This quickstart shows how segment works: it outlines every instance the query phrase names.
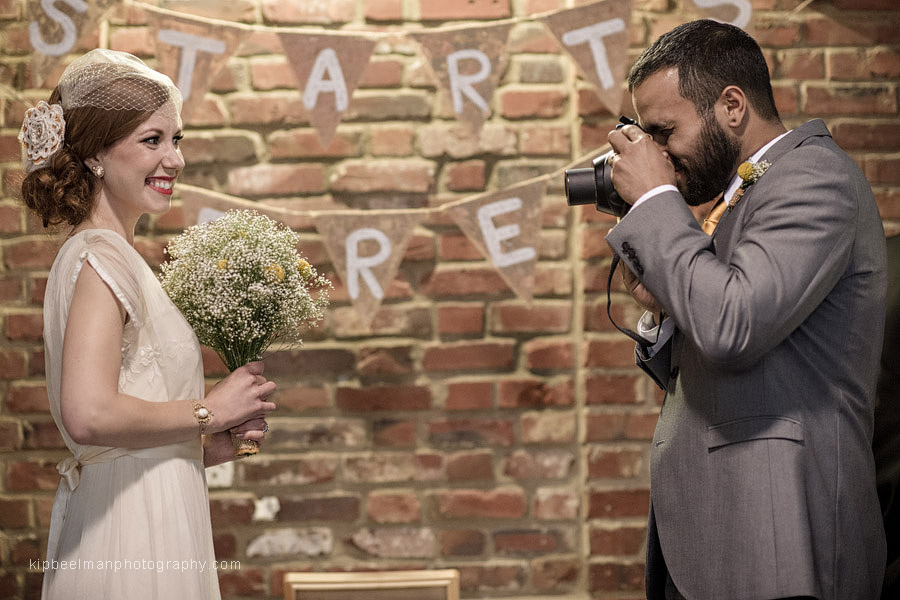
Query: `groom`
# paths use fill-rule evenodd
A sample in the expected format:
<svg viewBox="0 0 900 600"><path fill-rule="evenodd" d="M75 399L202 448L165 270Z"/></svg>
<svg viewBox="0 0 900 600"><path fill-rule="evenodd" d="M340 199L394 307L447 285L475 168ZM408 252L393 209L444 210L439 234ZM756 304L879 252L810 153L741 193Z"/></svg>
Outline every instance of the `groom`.
<svg viewBox="0 0 900 600"><path fill-rule="evenodd" d="M884 571L885 548L871 448L875 386L881 348L886 283L884 232L869 185L853 161L835 145L824 123L816 119L787 132L777 114L764 57L754 39L731 25L706 20L687 23L664 35L642 54L628 76L639 126L627 126L608 135L615 152L612 179L619 195L633 206L606 239L634 275L626 279L636 299L651 310L639 326L656 346L638 347L639 362L667 392L651 449L651 507L648 536L647 598L756 600L804 597L833 600L877 599ZM702 229L690 211L725 192L710 218L719 225Z"/></svg>

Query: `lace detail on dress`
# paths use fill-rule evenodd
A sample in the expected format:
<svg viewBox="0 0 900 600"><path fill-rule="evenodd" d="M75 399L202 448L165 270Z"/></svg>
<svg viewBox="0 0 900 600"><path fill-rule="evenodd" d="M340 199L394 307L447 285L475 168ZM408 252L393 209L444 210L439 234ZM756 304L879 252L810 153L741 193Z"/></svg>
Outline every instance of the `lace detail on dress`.
<svg viewBox="0 0 900 600"><path fill-rule="evenodd" d="M123 337L121 352L122 358L119 381L120 390L128 384L132 384L139 378L143 379L147 384L153 384L164 373L177 373L185 362L190 365L190 361L184 361L185 356L189 356L194 349L193 345L177 339L171 339L167 341L162 349L153 344L139 344L136 338L137 331L133 328L127 327Z"/></svg>

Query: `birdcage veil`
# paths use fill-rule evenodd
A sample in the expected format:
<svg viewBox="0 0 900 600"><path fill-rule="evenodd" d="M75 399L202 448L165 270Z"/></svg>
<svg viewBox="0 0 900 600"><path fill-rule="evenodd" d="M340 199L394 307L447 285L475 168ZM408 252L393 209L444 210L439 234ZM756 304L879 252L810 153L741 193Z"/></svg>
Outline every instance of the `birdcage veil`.
<svg viewBox="0 0 900 600"><path fill-rule="evenodd" d="M177 118L182 108L182 95L169 77L152 69L137 57L128 53L105 49L94 49L73 61L61 75L58 85L60 104L50 105L43 101L28 109L18 138L23 144L23 165L28 173L48 165L51 157L63 146L65 133L65 113L70 110L85 107L90 107L113 111L120 110L155 112L164 107L172 111L172 117Z"/></svg>

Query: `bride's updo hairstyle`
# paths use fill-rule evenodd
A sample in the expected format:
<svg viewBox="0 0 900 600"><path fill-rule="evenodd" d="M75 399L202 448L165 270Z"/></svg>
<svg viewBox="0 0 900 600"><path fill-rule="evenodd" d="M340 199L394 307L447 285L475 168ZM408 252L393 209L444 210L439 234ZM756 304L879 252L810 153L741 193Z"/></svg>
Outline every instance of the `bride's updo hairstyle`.
<svg viewBox="0 0 900 600"><path fill-rule="evenodd" d="M21 187L23 202L41 218L44 226L66 224L75 227L90 216L102 184L102 173L94 174L83 162L120 141L162 107L169 104L176 115L181 113L182 96L169 78L151 69L137 57L124 52L95 49L78 58L67 67L47 102L42 102L27 111L19 138L24 147L23 164L27 173Z"/></svg>

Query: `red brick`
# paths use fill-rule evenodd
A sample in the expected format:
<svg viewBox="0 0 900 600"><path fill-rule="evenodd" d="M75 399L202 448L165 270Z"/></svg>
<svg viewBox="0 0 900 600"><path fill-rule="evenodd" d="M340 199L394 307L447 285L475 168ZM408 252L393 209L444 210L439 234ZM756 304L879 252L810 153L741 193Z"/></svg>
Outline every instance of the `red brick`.
<svg viewBox="0 0 900 600"><path fill-rule="evenodd" d="M568 411L563 412L557 411L543 411L541 412L532 412L521 415L520 419L521 437L523 443L549 444L568 443L574 442L576 437L576 420L574 414Z"/></svg>
<svg viewBox="0 0 900 600"><path fill-rule="evenodd" d="M29 527L31 523L30 501L26 499L10 499L0 498L0 526L4 529L21 529Z"/></svg>
<svg viewBox="0 0 900 600"><path fill-rule="evenodd" d="M65 449L66 445L58 428L53 421L45 421L43 422L33 422L26 424L24 431L23 448L29 450L40 450Z"/></svg>
<svg viewBox="0 0 900 600"><path fill-rule="evenodd" d="M271 400L277 404L279 416L287 412L301 412L310 411L323 408L330 406L329 393L326 389L322 388L308 387L303 385L291 386L281 386L280 384Z"/></svg>
<svg viewBox="0 0 900 600"><path fill-rule="evenodd" d="M148 27L131 27L127 28L113 29L110 35L109 47L114 50L124 51L145 58L154 56L156 51L156 42L152 36Z"/></svg>
<svg viewBox="0 0 900 600"><path fill-rule="evenodd" d="M526 332L563 333L569 331L571 326L572 306L569 301L545 301L531 305L506 303L502 304L498 303L492 305L489 318L492 325L492 331L496 333L517 333Z"/></svg>
<svg viewBox="0 0 900 600"><path fill-rule="evenodd" d="M466 557L479 556L483 554L486 546L486 537L483 532L476 530L465 530L442 530L438 532L438 538L441 550L441 555L447 557Z"/></svg>
<svg viewBox="0 0 900 600"><path fill-rule="evenodd" d="M620 440L624 439L639 440L647 440L652 439L658 413L648 413L621 414L613 413L597 413L587 415L585 419L586 437L587 442Z"/></svg>
<svg viewBox="0 0 900 600"><path fill-rule="evenodd" d="M593 447L588 450L587 459L588 478L595 479L634 478L640 473L645 463L644 458L644 450L640 448L621 448Z"/></svg>
<svg viewBox="0 0 900 600"><path fill-rule="evenodd" d="M365 19L375 21L399 21L403 19L403 0L367 0L365 6Z"/></svg>
<svg viewBox="0 0 900 600"><path fill-rule="evenodd" d="M210 499L210 514L212 523L214 528L238 525L246 525L252 523L252 518L255 508L254 500L252 496L212 496Z"/></svg>
<svg viewBox="0 0 900 600"><path fill-rule="evenodd" d="M514 367L514 343L509 341L497 342L483 342L442 344L425 348L422 363L423 368L427 371L489 370L508 370Z"/></svg>
<svg viewBox="0 0 900 600"><path fill-rule="evenodd" d="M446 304L438 306L438 330L441 335L472 335L484 333L484 307L480 304Z"/></svg>
<svg viewBox="0 0 900 600"><path fill-rule="evenodd" d="M574 345L569 340L536 339L523 343L523 351L525 352L528 369L534 371L569 369L574 367Z"/></svg>
<svg viewBox="0 0 900 600"><path fill-rule="evenodd" d="M38 312L18 312L16 313L8 313L6 319L6 335L8 339L16 341L30 341L37 342L42 340L43 332L43 320L42 313Z"/></svg>
<svg viewBox="0 0 900 600"><path fill-rule="evenodd" d="M413 367L412 346L398 346L396 347L370 348L360 348L357 369L361 375L376 376L382 376L403 375L412 373Z"/></svg>
<svg viewBox="0 0 900 600"><path fill-rule="evenodd" d="M856 80L897 79L900 75L900 51L883 49L870 49L866 50L852 50L830 53L828 59L828 73L830 79L843 81Z"/></svg>
<svg viewBox="0 0 900 600"><path fill-rule="evenodd" d="M508 456L504 461L503 474L516 479L564 479L570 474L576 458L571 452L564 450L531 451L519 449Z"/></svg>
<svg viewBox="0 0 900 600"><path fill-rule="evenodd" d="M430 117L432 112L430 98L423 92L417 91L389 90L385 92L365 91L356 91L347 111L344 115L345 121L407 121L420 120Z"/></svg>
<svg viewBox="0 0 900 600"><path fill-rule="evenodd" d="M359 88L396 88L401 86L403 82L404 64L402 61L392 58L372 58L366 65L359 82Z"/></svg>
<svg viewBox="0 0 900 600"><path fill-rule="evenodd" d="M347 482L381 483L410 481L414 479L415 471L415 457L409 453L401 452L380 452L376 454L345 456L343 460L343 479Z"/></svg>
<svg viewBox="0 0 900 600"><path fill-rule="evenodd" d="M896 88L874 84L845 86L810 84L806 86L806 100L804 110L810 114L827 115L850 115L895 114L898 109Z"/></svg>
<svg viewBox="0 0 900 600"><path fill-rule="evenodd" d="M8 390L6 402L6 409L11 413L49 413L49 401L46 387L42 384L35 385L25 384L13 384ZM24 371L24 359L22 366Z"/></svg>
<svg viewBox="0 0 900 600"><path fill-rule="evenodd" d="M433 446L462 446L466 447L499 446L507 447L513 444L515 433L511 421L497 419L470 419L437 420L429 424L429 443Z"/></svg>
<svg viewBox="0 0 900 600"><path fill-rule="evenodd" d="M492 407L493 384L490 382L455 382L447 385L447 395L444 404L444 410L465 410L488 409Z"/></svg>
<svg viewBox="0 0 900 600"><path fill-rule="evenodd" d="M60 245L56 240L48 239L21 238L6 242L3 247L4 263L9 269L49 269L52 265Z"/></svg>
<svg viewBox="0 0 900 600"><path fill-rule="evenodd" d="M337 407L345 411L364 412L394 410L424 410L429 408L431 404L431 395L429 387L419 386L377 386L379 387L357 388L341 387L337 388L335 398Z"/></svg>
<svg viewBox="0 0 900 600"><path fill-rule="evenodd" d="M26 566L31 562L36 562L44 558L41 549L40 541L35 537L27 537L29 538L11 539L10 560L11 564L22 567Z"/></svg>
<svg viewBox="0 0 900 600"><path fill-rule="evenodd" d="M592 519L601 518L645 517L649 511L649 490L639 490L599 490L591 491L588 495L588 518Z"/></svg>
<svg viewBox="0 0 900 600"><path fill-rule="evenodd" d="M524 492L519 489L470 490L459 489L433 493L428 496L435 513L444 519L469 519L474 518L497 519L514 519L523 517L526 513L526 505Z"/></svg>
<svg viewBox="0 0 900 600"><path fill-rule="evenodd" d="M559 542L557 535L553 532L534 530L518 530L516 531L498 531L493 536L494 548L497 553L503 555L538 555L550 553L558 550Z"/></svg>
<svg viewBox="0 0 900 600"><path fill-rule="evenodd" d="M237 550L237 540L233 534L227 533L229 534L214 534L213 541L214 552L217 560L230 559L236 558Z"/></svg>
<svg viewBox="0 0 900 600"><path fill-rule="evenodd" d="M228 100L233 124L237 126L262 125L276 125L281 127L308 123L308 114L302 103L302 98L295 92L275 92L263 94L242 95L238 94Z"/></svg>
<svg viewBox="0 0 900 600"><path fill-rule="evenodd" d="M486 166L484 160L470 160L447 164L445 170L446 185L448 190L456 192L473 191L479 191L484 189L486 184Z"/></svg>
<svg viewBox="0 0 900 600"><path fill-rule="evenodd" d="M290 64L285 57L275 57L250 62L250 75L251 85L254 90L269 91L276 89L295 89L300 85L297 81L296 76Z"/></svg>
<svg viewBox="0 0 900 600"><path fill-rule="evenodd" d="M349 22L355 18L355 0L331 0L327 2L308 2L301 0L262 0L262 14L265 21L275 24L318 24L322 25Z"/></svg>
<svg viewBox="0 0 900 600"><path fill-rule="evenodd" d="M757 17L754 24L754 37L762 47L771 48L787 48L796 47L801 40L801 25L798 21L793 22L782 18L762 19Z"/></svg>
<svg viewBox="0 0 900 600"><path fill-rule="evenodd" d="M633 404L638 401L637 392L637 384L642 381L642 374L634 375L596 375L589 378L586 383L586 398L588 404Z"/></svg>
<svg viewBox="0 0 900 600"><path fill-rule="evenodd" d="M589 533L590 553L594 555L611 556L638 556L646 538L646 527L638 527L621 524L601 526L591 526Z"/></svg>
<svg viewBox="0 0 900 600"><path fill-rule="evenodd" d="M416 441L416 434L417 426L415 421L387 419L383 419L376 421L373 425L373 441L376 446L393 447L411 447L415 445Z"/></svg>
<svg viewBox="0 0 900 600"><path fill-rule="evenodd" d="M402 160L380 159L382 160L346 161L336 167L331 177L331 186L334 191L347 192L383 192L387 191L425 193L432 188L436 169L432 162L420 160Z"/></svg>
<svg viewBox="0 0 900 600"><path fill-rule="evenodd" d="M276 160L283 159L321 157L344 157L359 156L363 153L361 132L342 129L336 132L328 147L324 149L320 144L318 134L314 129L293 129L282 131L275 131L267 139L269 152L272 158Z"/></svg>
<svg viewBox="0 0 900 600"><path fill-rule="evenodd" d="M643 590L644 582L644 562L612 563L605 562L589 565L589 588L592 593L599 593L626 592L630 591L639 592Z"/></svg>
<svg viewBox="0 0 900 600"><path fill-rule="evenodd" d="M520 150L523 155L533 156L569 154L573 151L570 128L561 126L538 125L540 126L523 126L520 136Z"/></svg>
<svg viewBox="0 0 900 600"><path fill-rule="evenodd" d="M444 0L419 0L419 9L420 19L424 21L437 20L496 19L511 17L511 12L509 0L468 0L464 2L448 2Z"/></svg>
<svg viewBox="0 0 900 600"><path fill-rule="evenodd" d="M494 479L493 468L493 453L489 451L479 451L475 452L463 452L450 455L446 458L446 474L449 481L470 481L479 480L490 481Z"/></svg>
<svg viewBox="0 0 900 600"><path fill-rule="evenodd" d="M12 491L34 491L43 490L48 491L57 489L60 479L55 462L35 461L8 461L6 467L6 489Z"/></svg>
<svg viewBox="0 0 900 600"><path fill-rule="evenodd" d="M822 50L800 49L802 50L785 50L779 56L777 75L780 78L806 80L811 79L823 79L825 75L825 69L824 54Z"/></svg>
<svg viewBox="0 0 900 600"><path fill-rule="evenodd" d="M336 456L321 456L308 455L301 457L264 458L243 464L243 479L252 486L307 485L334 481L337 475L338 463ZM328 436L329 432L317 432L318 435ZM271 437L277 429L277 424L269 434Z"/></svg>
<svg viewBox="0 0 900 600"><path fill-rule="evenodd" d="M886 11L891 10L896 10L898 5L892 0L833 0L834 7L841 10L882 10Z"/></svg>
<svg viewBox="0 0 900 600"><path fill-rule="evenodd" d="M500 381L498 389L498 407L503 408L542 408L574 405L574 388L570 380L551 384L545 381L537 379L515 379Z"/></svg>
<svg viewBox="0 0 900 600"><path fill-rule="evenodd" d="M873 46L877 44L896 44L896 32L900 26L900 18L895 11L894 15L880 16L857 16L851 19L843 19L832 17L811 18L802 22L803 35L808 46Z"/></svg>
<svg viewBox="0 0 900 600"><path fill-rule="evenodd" d="M23 279L16 277L10 276L6 277L0 278L0 302L7 303L13 303L21 300L23 296Z"/></svg>
<svg viewBox="0 0 900 600"><path fill-rule="evenodd" d="M468 595L483 595L499 589L508 592L521 590L525 584L526 573L523 567L516 565L477 566L463 566L457 565L460 575L460 583L461 591Z"/></svg>
<svg viewBox="0 0 900 600"><path fill-rule="evenodd" d="M21 429L18 422L10 420L0 421L0 451L11 451L21 449L23 440Z"/></svg>
<svg viewBox="0 0 900 600"><path fill-rule="evenodd" d="M576 490L564 488L542 488L535 491L533 511L535 518L542 520L559 521L572 520L578 517L579 494Z"/></svg>
<svg viewBox="0 0 900 600"><path fill-rule="evenodd" d="M414 492L374 492L368 496L366 504L366 515L372 521L379 524L392 523L410 523L417 522L420 518L420 503L417 496Z"/></svg>
<svg viewBox="0 0 900 600"><path fill-rule="evenodd" d="M536 589L544 591L558 591L571 589L573 584L578 578L580 570L580 561L576 559L540 559L532 562L532 582Z"/></svg>
<svg viewBox="0 0 900 600"><path fill-rule="evenodd" d="M896 184L900 183L900 158L894 158L869 156L865 160L865 166L864 171L869 183L873 185L886 184Z"/></svg>
<svg viewBox="0 0 900 600"><path fill-rule="evenodd" d="M562 116L567 109L568 101L568 93L560 89L544 90L521 89L507 91L500 93L500 112L506 119L550 119Z"/></svg>
<svg viewBox="0 0 900 600"><path fill-rule="evenodd" d="M184 156L188 157L191 165L206 163L245 163L249 161L255 162L257 158L256 149L256 143L254 137L246 134L210 134L197 132L193 133L184 140L181 145Z"/></svg>
<svg viewBox="0 0 900 600"><path fill-rule="evenodd" d="M262 568L243 567L239 569L229 570L218 570L217 572L219 583L221 593L223 597L258 597L266 594L265 579L265 572Z"/></svg>
<svg viewBox="0 0 900 600"><path fill-rule="evenodd" d="M278 522L312 521L341 521L352 522L358 519L361 511L360 500L356 495L345 494L341 495L285 497L279 498L280 509L278 515Z"/></svg>
<svg viewBox="0 0 900 600"><path fill-rule="evenodd" d="M270 165L262 164L249 167L240 167L229 170L228 181L229 193L240 196L257 196L296 194L312 194L325 192L324 169L322 165L306 163L302 164L276 164Z"/></svg>
<svg viewBox="0 0 900 600"><path fill-rule="evenodd" d="M415 135L413 129L407 126L381 126L383 127L372 128L370 132L370 147L371 153L375 156L409 156L413 154L413 144Z"/></svg>
<svg viewBox="0 0 900 600"><path fill-rule="evenodd" d="M892 121L845 120L829 123L829 127L836 143L845 150L859 150L872 151L885 150L889 151L900 148L900 122Z"/></svg>
<svg viewBox="0 0 900 600"><path fill-rule="evenodd" d="M16 379L25 377L27 373L26 366L26 357L24 352L16 350L0 350L0 379ZM13 413L17 411L10 409L10 399L8 394L6 408Z"/></svg>

